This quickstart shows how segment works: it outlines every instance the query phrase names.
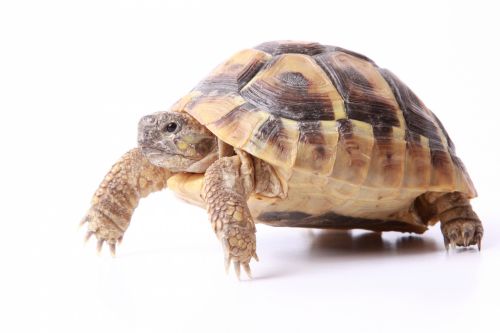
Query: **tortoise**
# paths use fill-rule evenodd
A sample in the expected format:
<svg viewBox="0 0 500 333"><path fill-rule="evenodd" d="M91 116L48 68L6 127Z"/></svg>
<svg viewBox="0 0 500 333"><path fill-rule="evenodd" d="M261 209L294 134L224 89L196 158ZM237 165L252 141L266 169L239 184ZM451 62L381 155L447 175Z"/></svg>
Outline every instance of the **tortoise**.
<svg viewBox="0 0 500 333"><path fill-rule="evenodd" d="M206 208L213 228L223 247L226 271L232 262L239 279L241 266L250 277L250 260L256 256L255 222L275 226L408 232L421 234L440 220L445 247L478 245L479 251L484 228L469 202L477 193L464 165L456 155L454 145L441 122L403 82L389 70L378 67L371 59L343 48L310 42L273 41L240 51L216 68L191 91L166 111L145 116L139 121L138 147L126 153L110 170L93 197L91 207L82 222L88 222L87 239L93 235L98 239L98 251L106 241L113 253L129 224L133 212L141 197L168 187L184 200Z"/></svg>

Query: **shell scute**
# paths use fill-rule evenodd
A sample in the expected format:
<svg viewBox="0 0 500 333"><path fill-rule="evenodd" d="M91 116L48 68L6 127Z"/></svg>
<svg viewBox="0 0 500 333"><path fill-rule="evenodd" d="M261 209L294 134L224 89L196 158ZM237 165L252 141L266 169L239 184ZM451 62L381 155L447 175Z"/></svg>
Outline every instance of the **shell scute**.
<svg viewBox="0 0 500 333"><path fill-rule="evenodd" d="M297 143L299 135L299 131L297 122L287 119L281 118L268 114L267 119L257 128L254 131L247 142L242 148L249 153L262 159L272 164L289 168L293 167L297 153Z"/></svg>
<svg viewBox="0 0 500 333"><path fill-rule="evenodd" d="M220 94L230 92L238 92L241 88L247 84L249 80L253 78L256 73L271 59L270 55L264 52L253 49L246 49L237 53L232 57L217 67L203 80L193 89L196 91L204 92L208 93L216 91Z"/></svg>
<svg viewBox="0 0 500 333"><path fill-rule="evenodd" d="M357 194L367 175L371 159L374 142L373 136L368 134L371 130L370 126L365 123L356 120L342 119L337 122L339 125L338 129L339 135L335 163L330 177L337 179L341 179L345 181L342 187L336 190L346 196L353 196Z"/></svg>
<svg viewBox="0 0 500 333"><path fill-rule="evenodd" d="M346 113L348 118L366 122L374 127L381 126L391 126L404 127L405 122L398 104L390 88L378 70L373 64L346 53L342 52L332 52L314 57L334 83L345 102Z"/></svg>
<svg viewBox="0 0 500 333"><path fill-rule="evenodd" d="M333 166L335 162L337 145L339 135L337 123L328 121L303 121L298 123L299 129L299 136L297 152L297 156L295 162L295 168L306 171L324 175L328 175L332 172Z"/></svg>
<svg viewBox="0 0 500 333"><path fill-rule="evenodd" d="M407 130L406 135L406 145L404 174L402 186L404 188L419 188L425 190L429 188L432 168L430 161L430 149L428 143L428 139ZM409 138L410 135L413 138Z"/></svg>
<svg viewBox="0 0 500 333"><path fill-rule="evenodd" d="M185 111L194 116L201 124L206 125L216 121L220 119L234 109L246 103L246 100L238 94L234 93L227 93L222 95L214 94L202 94L196 91L193 98L185 104L183 111Z"/></svg>
<svg viewBox="0 0 500 333"><path fill-rule="evenodd" d="M326 51L329 47L314 42L310 42L288 41L274 41L263 43L255 47L255 49L260 50L269 54L273 56L284 54L296 53L297 54L315 55Z"/></svg>
<svg viewBox="0 0 500 333"><path fill-rule="evenodd" d="M363 198L372 199L377 197L394 198L399 196L399 191L402 185L404 175L406 143L404 139L404 132L401 128L395 127L380 127L373 128L374 136L374 142L369 169L365 182L363 184L364 188L376 189L376 195L365 190L361 192L358 198L363 199Z"/></svg>
<svg viewBox="0 0 500 333"><path fill-rule="evenodd" d="M250 103L246 103L237 107L219 119L211 123L207 124L208 129L215 133L219 133L219 136L227 143L237 148L242 148L248 141L256 128L258 128L268 119L269 115L265 112L262 111Z"/></svg>
<svg viewBox="0 0 500 333"><path fill-rule="evenodd" d="M311 57L300 54L283 54L275 57L241 90L241 94L246 100L276 116L294 120L334 120L336 114L344 114L343 107L343 100L329 79Z"/></svg>

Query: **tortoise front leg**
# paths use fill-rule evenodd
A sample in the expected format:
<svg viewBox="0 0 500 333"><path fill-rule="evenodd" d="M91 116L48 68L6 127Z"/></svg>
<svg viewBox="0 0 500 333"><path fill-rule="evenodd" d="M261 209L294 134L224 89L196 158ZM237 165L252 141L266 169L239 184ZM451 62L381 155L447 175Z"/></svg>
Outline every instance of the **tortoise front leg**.
<svg viewBox="0 0 500 333"><path fill-rule="evenodd" d="M206 170L205 179L202 195L205 201L212 226L217 236L221 240L225 256L226 273L232 260L237 277L240 278L240 265L251 279L251 272L249 264L252 257L257 260L256 247L255 226L247 204L248 195L253 191L253 166L250 158L245 152L237 151L238 155L229 157L223 157L216 161Z"/></svg>
<svg viewBox="0 0 500 333"><path fill-rule="evenodd" d="M132 214L134 210L137 206L140 198L145 197L151 192L158 191L166 187L167 180L173 174L166 169L151 164L143 154L136 148L124 154L118 162L113 166L99 186L92 199L91 206L81 223L82 224L88 223L88 231L86 237L87 241L93 234L97 239L97 245L99 252L104 242L108 243L113 255L115 251L116 243L121 241L124 233L129 225Z"/></svg>

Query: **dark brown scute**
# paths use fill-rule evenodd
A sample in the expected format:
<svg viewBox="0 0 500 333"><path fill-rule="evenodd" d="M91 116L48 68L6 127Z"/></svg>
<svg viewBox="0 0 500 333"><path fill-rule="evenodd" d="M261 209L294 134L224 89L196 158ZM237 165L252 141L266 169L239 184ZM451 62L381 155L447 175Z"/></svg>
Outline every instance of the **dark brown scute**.
<svg viewBox="0 0 500 333"><path fill-rule="evenodd" d="M303 121L298 123L300 135L299 137L299 141L304 143L311 144L325 144L326 142L324 137L321 131L321 126L320 122L316 121Z"/></svg>
<svg viewBox="0 0 500 333"><path fill-rule="evenodd" d="M274 148L281 160L285 160L289 158L289 154L292 148L290 146L289 139L285 130L281 119L277 117L271 115L259 128L255 135L256 139L261 142L267 142L270 146Z"/></svg>
<svg viewBox="0 0 500 333"><path fill-rule="evenodd" d="M321 53L325 51L326 47L320 44L312 42L310 43L301 43L282 41L274 41L270 42L263 43L253 48L258 50L263 51L270 54L274 56L287 53L296 53L310 55L315 55Z"/></svg>
<svg viewBox="0 0 500 333"><path fill-rule="evenodd" d="M396 76L388 70L384 69L379 69L381 74L389 84L403 113L409 131L423 136L429 139L429 147L431 151L432 166L439 167L446 163L448 147L444 147L439 134L439 130L436 124L442 128L445 134L449 144L451 141L448 136L442 125L435 116L433 117L437 122L433 122L425 112L426 108L420 99ZM411 140L417 136L412 135L406 136Z"/></svg>
<svg viewBox="0 0 500 333"><path fill-rule="evenodd" d="M336 122L339 124L338 132L339 130L339 139L340 141L344 141L350 139L352 139L353 135L353 127L351 121L348 119L340 119Z"/></svg>
<svg viewBox="0 0 500 333"><path fill-rule="evenodd" d="M438 132L436 125L424 115L424 105L420 100L410 89L391 72L385 69L379 69L380 72L389 85L394 94L406 121L407 127L410 131L423 136L434 142L433 144L437 144L441 141Z"/></svg>
<svg viewBox="0 0 500 333"><path fill-rule="evenodd" d="M337 121L339 125L338 129L339 137L339 142L342 143L342 146L350 157L351 161L351 170L352 176L357 179L360 175L358 171L361 171L366 166L366 162L360 154L360 145L358 141L354 136L353 130L353 126L352 122L348 119L340 119Z"/></svg>
<svg viewBox="0 0 500 333"><path fill-rule="evenodd" d="M412 131L408 130L408 127L405 131L406 150L410 155L415 157L416 158L423 158L423 149L421 140L421 136Z"/></svg>
<svg viewBox="0 0 500 333"><path fill-rule="evenodd" d="M434 167L440 169L446 169L448 165L449 161L448 153L446 151L434 149L431 148L430 152L431 156L431 162Z"/></svg>
<svg viewBox="0 0 500 333"><path fill-rule="evenodd" d="M412 131L411 131L407 128L406 127L405 134L405 141L407 142L407 146L410 145L419 144L421 143L421 139L420 135Z"/></svg>
<svg viewBox="0 0 500 333"><path fill-rule="evenodd" d="M393 127L389 126L374 126L373 129L373 133L375 140L376 148L380 155L385 157L383 164L385 169L387 173L386 176L391 178L397 170L398 170L401 164L394 161L393 156L394 153L392 133L393 133Z"/></svg>
<svg viewBox="0 0 500 333"><path fill-rule="evenodd" d="M342 52L351 55L355 57L371 63L372 64L376 66L376 64L371 59L364 55L341 47L333 46L325 46L326 49L324 50L327 52Z"/></svg>
<svg viewBox="0 0 500 333"><path fill-rule="evenodd" d="M389 143L392 139L393 127L391 126L374 126L373 129L373 133L374 137L377 141L378 142Z"/></svg>
<svg viewBox="0 0 500 333"><path fill-rule="evenodd" d="M453 142L449 136L441 121L439 119L434 113L433 115L434 119L440 128L445 137L447 141L448 147L451 155L454 155L455 153L455 147Z"/></svg>
<svg viewBox="0 0 500 333"><path fill-rule="evenodd" d="M395 231L406 232L423 233L428 229L425 225L410 224L406 222L393 220L367 219L340 215L333 212L329 212L321 215L312 215L298 211L290 212L266 212L259 215L257 219L269 225L278 226L310 228L341 229L363 229L375 231Z"/></svg>
<svg viewBox="0 0 500 333"><path fill-rule="evenodd" d="M304 54L308 55L313 56L324 53L335 52L342 52L351 55L355 57L369 62L375 64L371 59L359 53L336 46L326 45L322 45L318 43L312 42L305 42L281 41L272 41L270 42L263 43L253 48L255 49L263 51L274 56L287 53L295 53Z"/></svg>
<svg viewBox="0 0 500 333"><path fill-rule="evenodd" d="M336 72L333 68L333 67L329 65L329 61L327 61L328 57L328 53L323 55L319 55L314 57L316 63L320 66L341 95L343 97L340 91L339 92L340 81Z"/></svg>
<svg viewBox="0 0 500 333"><path fill-rule="evenodd" d="M321 126L320 122L316 121L303 121L298 123L299 131L299 142L313 146L314 146L314 153L312 157L315 161L318 160L325 160L330 157L326 149L325 150L326 141L324 136L321 130Z"/></svg>
<svg viewBox="0 0 500 333"><path fill-rule="evenodd" d="M450 154L451 158L453 162L458 168L460 170L464 173L467 174L467 172L465 166L461 160L460 158L453 154Z"/></svg>
<svg viewBox="0 0 500 333"><path fill-rule="evenodd" d="M293 72L287 72L279 76L273 85L262 79L254 80L241 91L241 95L248 101L254 104L264 110L276 116L294 120L334 120L333 106L329 97L327 94L317 93L310 92L308 88L310 83L301 73Z"/></svg>
<svg viewBox="0 0 500 333"><path fill-rule="evenodd" d="M325 71L336 87L338 91L344 100L347 115L349 119L353 119L365 122L370 124L374 127L381 126L392 126L399 127L400 125L397 115L398 110L392 105L387 103L387 101L373 93L374 87L354 66L346 66L342 69L334 63L327 54L316 56L315 58L320 67Z"/></svg>

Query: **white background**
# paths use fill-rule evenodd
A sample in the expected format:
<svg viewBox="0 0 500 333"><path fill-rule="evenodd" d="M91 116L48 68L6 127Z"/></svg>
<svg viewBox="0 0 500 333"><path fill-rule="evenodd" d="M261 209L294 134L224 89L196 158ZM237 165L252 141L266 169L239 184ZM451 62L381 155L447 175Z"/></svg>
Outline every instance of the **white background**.
<svg viewBox="0 0 500 333"><path fill-rule="evenodd" d="M0 8L0 141L1 147L0 332L352 332L499 332L500 262L500 217L498 201L499 175L499 74L498 11L493 2L435 1L283 1L97 1L2 1ZM311 40L344 47L367 55L402 78L444 122L475 182L480 197L472 203L486 226L483 251L470 250L445 253L438 226L421 237L385 232L381 238L366 232L341 233L258 227L258 251L261 261L252 264L255 280L239 282L224 274L222 253L203 210L183 203L167 191L151 195L140 204L115 260L105 251L97 257L93 241L83 247L84 230L76 228L96 188L111 164L135 144L137 120L144 114L167 109L218 64L237 50L275 39Z"/></svg>

